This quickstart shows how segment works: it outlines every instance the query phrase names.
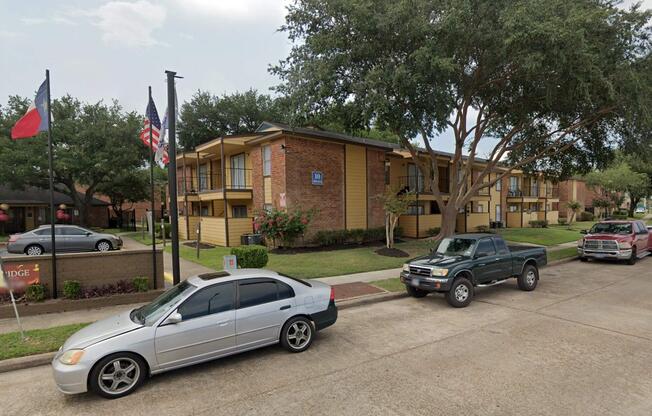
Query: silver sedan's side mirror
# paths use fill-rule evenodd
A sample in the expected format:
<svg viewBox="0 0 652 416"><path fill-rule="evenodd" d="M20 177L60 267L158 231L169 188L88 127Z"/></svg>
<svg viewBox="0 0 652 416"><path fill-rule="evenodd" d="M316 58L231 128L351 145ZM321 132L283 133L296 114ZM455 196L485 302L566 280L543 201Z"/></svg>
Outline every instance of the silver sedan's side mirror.
<svg viewBox="0 0 652 416"><path fill-rule="evenodd" d="M176 324L182 321L182 316L180 313L176 312L173 312L175 313L170 314L166 320L165 319L164 325L167 324Z"/></svg>

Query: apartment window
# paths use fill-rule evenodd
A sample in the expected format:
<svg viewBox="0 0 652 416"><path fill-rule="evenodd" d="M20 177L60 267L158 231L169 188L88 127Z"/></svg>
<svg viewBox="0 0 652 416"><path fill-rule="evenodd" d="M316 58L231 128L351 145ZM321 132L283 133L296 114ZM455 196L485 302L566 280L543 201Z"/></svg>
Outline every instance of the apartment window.
<svg viewBox="0 0 652 416"><path fill-rule="evenodd" d="M208 173L207 166L208 165L204 164L199 166L199 191L203 191L208 189Z"/></svg>
<svg viewBox="0 0 652 416"><path fill-rule="evenodd" d="M248 216L247 213L247 207L244 205L235 205L233 206L232 207L232 217L235 218L245 218Z"/></svg>
<svg viewBox="0 0 652 416"><path fill-rule="evenodd" d="M519 206L517 205L512 204L510 205L509 206L509 212L518 212L519 210Z"/></svg>
<svg viewBox="0 0 652 416"><path fill-rule="evenodd" d="M500 179L495 183L495 187L496 191L501 191L502 189L502 179Z"/></svg>
<svg viewBox="0 0 652 416"><path fill-rule="evenodd" d="M501 205L497 204L496 206L495 204L495 216L494 220L498 222L502 221L502 218Z"/></svg>
<svg viewBox="0 0 652 416"><path fill-rule="evenodd" d="M472 205L473 209L474 207L473 212L478 213L483 213L484 211L484 206L480 204L476 203L475 203Z"/></svg>
<svg viewBox="0 0 652 416"><path fill-rule="evenodd" d="M271 147L270 145L266 145L262 147L263 161L263 176L270 176L271 174Z"/></svg>
<svg viewBox="0 0 652 416"><path fill-rule="evenodd" d="M410 215L423 215L424 213L424 207L422 204L416 205L417 204L411 204L408 208L408 210L407 214Z"/></svg>
<svg viewBox="0 0 652 416"><path fill-rule="evenodd" d="M510 191L514 191L518 190L518 178L515 176L510 176L510 180L509 189Z"/></svg>

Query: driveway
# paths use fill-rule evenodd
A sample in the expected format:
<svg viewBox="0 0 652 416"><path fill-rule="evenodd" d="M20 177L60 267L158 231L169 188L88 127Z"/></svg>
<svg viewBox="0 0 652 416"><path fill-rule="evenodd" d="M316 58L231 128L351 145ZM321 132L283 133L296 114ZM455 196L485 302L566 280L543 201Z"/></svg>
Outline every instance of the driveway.
<svg viewBox="0 0 652 416"><path fill-rule="evenodd" d="M269 415L273 414L324 415L652 415L652 261L649 257L632 266L604 263L569 263L544 269L538 290L522 293L511 283L478 291L476 301L465 309L449 308L441 295L421 299L408 298L343 310L336 325L320 333L312 347L302 354L290 354L274 347L153 377L136 394L110 402L88 394L69 397L56 391L48 366L0 374L0 405L3 415L117 414L198 415Z"/></svg>

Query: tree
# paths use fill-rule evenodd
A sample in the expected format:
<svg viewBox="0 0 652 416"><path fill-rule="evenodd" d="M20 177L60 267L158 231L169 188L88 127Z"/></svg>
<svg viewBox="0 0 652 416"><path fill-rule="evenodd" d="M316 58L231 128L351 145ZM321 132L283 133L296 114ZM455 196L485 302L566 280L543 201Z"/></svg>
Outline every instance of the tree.
<svg viewBox="0 0 652 416"><path fill-rule="evenodd" d="M122 227L123 214L125 209L125 204L130 203L132 207L134 203L150 199L150 191L149 170L144 169L126 171L119 173L97 186L97 191L109 198L111 207L118 221L118 227Z"/></svg>
<svg viewBox="0 0 652 416"><path fill-rule="evenodd" d="M184 149L190 149L208 141L224 135L252 132L264 121L286 122L283 113L283 104L264 94L260 94L255 90L251 89L243 93L236 93L219 97L208 92L199 90L192 97L190 101L183 104L180 111L179 134L179 144Z"/></svg>
<svg viewBox="0 0 652 416"><path fill-rule="evenodd" d="M649 12L620 9L616 1L606 0L551 1L397 0L357 1L345 0L295 0L289 7L283 28L294 44L288 57L270 70L284 81L275 89L290 98L300 116L327 114L337 108L353 108L368 124L395 133L411 153L443 215L440 237L453 234L457 214L481 188L491 186L515 169L537 169L565 174L573 170L586 171L610 155L611 144L625 132L618 128L636 117L642 126L651 119L652 84L648 82L650 70ZM453 179L447 199L439 188L435 138L447 128L452 132L455 150L451 160ZM427 157L418 159L414 139L423 140ZM489 148L483 168L475 166L481 148Z"/></svg>
<svg viewBox="0 0 652 416"><path fill-rule="evenodd" d="M116 100L109 105L100 101L94 104L84 103L68 95L52 101L53 125L54 179L57 189L70 197L79 212L81 225L86 225L88 209L99 186L125 172L142 166L147 150L137 138L142 122L142 117L133 112L125 113ZM44 133L34 138L13 141L9 138L10 130L18 118L24 114L30 100L14 96L9 98L8 105L0 110L0 182L15 188L34 186L48 188L48 159L47 140ZM78 193L78 187L84 191Z"/></svg>
<svg viewBox="0 0 652 416"><path fill-rule="evenodd" d="M569 227L573 222L575 219L577 212L578 214L581 208L582 208L582 204L578 201L574 200L570 200L566 205L567 208L571 211L571 215L568 222Z"/></svg>
<svg viewBox="0 0 652 416"><path fill-rule="evenodd" d="M593 207L602 209L601 210L601 216L609 215L610 211L610 210L613 206L613 202L610 198L606 197L597 197L592 200Z"/></svg>
<svg viewBox="0 0 652 416"><path fill-rule="evenodd" d="M619 157L616 163L610 167L604 170L591 172L585 177L588 185L595 188L599 187L605 191L616 207L620 207L624 199L625 195L629 195L630 199L629 215L633 216L635 208L639 201L650 193L650 179L646 173L637 172L632 169L625 157Z"/></svg>
<svg viewBox="0 0 652 416"><path fill-rule="evenodd" d="M385 213L386 243L387 248L394 248L394 232L399 220L400 216L406 214L411 202L412 193L402 193L395 189L388 189L385 192L377 197L381 199Z"/></svg>

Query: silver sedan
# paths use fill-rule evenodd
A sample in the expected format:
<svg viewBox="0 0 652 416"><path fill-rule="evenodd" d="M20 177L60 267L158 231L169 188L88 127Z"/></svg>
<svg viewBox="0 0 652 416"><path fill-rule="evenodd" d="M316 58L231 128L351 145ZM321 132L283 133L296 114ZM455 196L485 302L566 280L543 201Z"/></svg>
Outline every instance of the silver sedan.
<svg viewBox="0 0 652 416"><path fill-rule="evenodd" d="M70 225L55 225L55 236L56 252L102 251L118 250L122 247L123 243L121 238L112 234L98 233L78 226ZM33 255L40 255L44 253L48 253L52 251L51 239L51 225L45 225L25 233L10 235L6 250L10 253Z"/></svg>
<svg viewBox="0 0 652 416"><path fill-rule="evenodd" d="M261 269L241 269L200 275L181 282L145 306L93 323L71 336L60 349L52 363L55 382L62 392L72 394L85 392L89 389L105 398L117 398L131 393L150 375L278 343L291 352L302 352L311 345L316 331L334 324L338 316L332 288L327 284L315 281L304 281Z"/></svg>

